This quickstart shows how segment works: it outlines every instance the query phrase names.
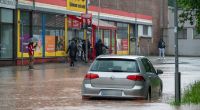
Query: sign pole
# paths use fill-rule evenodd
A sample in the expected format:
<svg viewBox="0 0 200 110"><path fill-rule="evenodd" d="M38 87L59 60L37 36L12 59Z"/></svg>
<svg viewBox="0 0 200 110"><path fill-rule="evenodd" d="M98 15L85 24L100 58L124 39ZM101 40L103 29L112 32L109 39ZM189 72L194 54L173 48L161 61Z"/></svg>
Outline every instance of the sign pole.
<svg viewBox="0 0 200 110"><path fill-rule="evenodd" d="M85 56L86 55L85 57L87 59L85 59L87 63L88 61L88 40L87 31L88 27L87 20L86 21L86 26L85 31L86 29L86 35L85 33L86 37L85 44L86 42L85 46L86 50ZM88 0L86 0L86 16L88 13Z"/></svg>
<svg viewBox="0 0 200 110"><path fill-rule="evenodd" d="M178 15L177 8L177 0L174 0L174 27L175 41L175 101L176 103L180 103L181 101L181 95L180 84L181 86L180 81L180 77L179 66L178 62L179 64L178 53L178 17L177 13Z"/></svg>
<svg viewBox="0 0 200 110"><path fill-rule="evenodd" d="M24 52L23 43L24 39L23 32L23 20L21 20L21 64L23 67L23 50Z"/></svg>

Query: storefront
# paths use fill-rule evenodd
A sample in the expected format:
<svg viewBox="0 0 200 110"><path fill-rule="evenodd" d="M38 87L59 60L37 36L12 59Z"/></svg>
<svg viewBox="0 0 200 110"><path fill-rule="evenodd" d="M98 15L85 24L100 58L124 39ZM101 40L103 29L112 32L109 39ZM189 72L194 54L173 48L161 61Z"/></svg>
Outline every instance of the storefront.
<svg viewBox="0 0 200 110"><path fill-rule="evenodd" d="M19 10L18 13L18 34L18 48L17 55L19 59L17 64L20 64L21 60L28 57L28 51L27 46L30 40L32 39L37 46L35 50L35 54L34 57L37 58L50 58L62 56L65 56L65 16L61 14L52 13L38 12L34 12L26 10Z"/></svg>
<svg viewBox="0 0 200 110"><path fill-rule="evenodd" d="M109 24L109 22L100 20L98 22L98 19L93 18L92 22L93 26L92 30L93 34L92 34L94 39L93 40L93 45L94 47L97 40L98 42L98 39L101 39L105 46L106 46L110 49L108 50L109 52L107 53L112 54L117 54L117 47L116 32L117 28L114 24L114 22L110 22ZM93 52L93 56L95 56L95 51L96 51L93 47L94 54Z"/></svg>
<svg viewBox="0 0 200 110"><path fill-rule="evenodd" d="M82 26L82 21L81 17L82 13L85 13L85 8L78 9L80 7L72 8L74 7L68 8L66 6L66 1L60 0L55 1L49 0L38 0L34 3L30 0L19 0L17 6L18 6L16 19L17 29L17 34L15 40L11 39L4 39L15 43L9 44L16 48L15 51L10 51L11 53L7 52L7 54L12 54L16 53L17 64L28 64L28 59L27 46L31 38L37 45L35 52L35 63L41 63L51 61L57 61L58 59L65 60L66 52L70 40L74 39L81 40L86 39L86 34L91 44L92 59L96 56L95 44L99 38L101 39L105 45L109 47L109 54L130 54L130 34L134 32L133 27L134 22L131 18L135 16L129 16L131 14L118 11L123 15L114 16L116 10L110 10L106 9L102 11L100 18L101 20L97 20L97 13L89 11L92 15L92 25L90 31L85 32ZM4 23L10 24L4 28L9 28L14 26L12 24L14 20L8 21L1 21L1 26L2 28ZM72 1L68 0L71 2L82 5L85 5L85 2ZM123 20L125 15L128 16L128 20ZM8 13L13 13L8 11L10 9L5 9ZM9 57L9 55L4 55L5 57ZM13 34L12 32L8 32L9 34ZM146 21L151 23L151 20ZM105 14L109 12L111 14ZM14 58L12 55L10 58ZM10 17L13 19L13 16ZM129 21L129 17L131 21Z"/></svg>
<svg viewBox="0 0 200 110"><path fill-rule="evenodd" d="M99 20L98 22L98 20L94 18L93 17L92 22L91 30L87 32L87 36L91 44L92 59L96 57L95 42L96 43L98 39L101 39L105 45L109 48L109 54L116 54L116 28L117 30L116 26L113 25L106 22ZM68 15L67 20L68 25L67 23L68 28L67 35L68 42L73 39L78 39L82 40L85 39L84 31L82 27L81 26L82 22L81 18L73 15ZM99 22L99 25L98 23Z"/></svg>
<svg viewBox="0 0 200 110"><path fill-rule="evenodd" d="M14 56L14 14L15 4L15 0L0 0L0 59L1 65L11 65L13 64Z"/></svg>

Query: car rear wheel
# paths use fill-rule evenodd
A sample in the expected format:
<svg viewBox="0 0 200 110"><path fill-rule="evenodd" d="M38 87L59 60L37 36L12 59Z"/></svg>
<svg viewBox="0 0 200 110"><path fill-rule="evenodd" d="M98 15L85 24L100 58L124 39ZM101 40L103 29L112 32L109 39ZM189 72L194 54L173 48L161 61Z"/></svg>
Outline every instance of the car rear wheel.
<svg viewBox="0 0 200 110"><path fill-rule="evenodd" d="M162 96L162 86L160 86L159 91L159 97Z"/></svg>
<svg viewBox="0 0 200 110"><path fill-rule="evenodd" d="M145 100L146 99L147 100L151 100L151 89L148 90Z"/></svg>

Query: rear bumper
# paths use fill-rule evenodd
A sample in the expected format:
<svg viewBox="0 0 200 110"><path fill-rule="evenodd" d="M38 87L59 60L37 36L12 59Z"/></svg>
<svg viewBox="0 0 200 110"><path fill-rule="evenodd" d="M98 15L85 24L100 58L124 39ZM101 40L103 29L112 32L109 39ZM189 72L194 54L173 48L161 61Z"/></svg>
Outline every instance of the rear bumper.
<svg viewBox="0 0 200 110"><path fill-rule="evenodd" d="M144 87L140 85L136 86L133 86L135 87L129 89L119 88L102 88L92 87L91 84L84 84L82 87L82 96L89 97L103 97L108 98L106 97L121 98L145 98L145 92L146 94ZM116 94L115 92L108 94L104 95L106 94L103 94L103 91L106 91L104 90L117 91L119 92L119 90L121 94Z"/></svg>

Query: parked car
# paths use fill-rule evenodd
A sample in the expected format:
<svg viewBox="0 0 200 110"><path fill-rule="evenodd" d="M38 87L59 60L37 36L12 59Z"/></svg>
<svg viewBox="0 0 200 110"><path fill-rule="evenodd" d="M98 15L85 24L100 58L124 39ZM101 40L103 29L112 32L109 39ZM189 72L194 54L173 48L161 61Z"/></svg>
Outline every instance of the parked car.
<svg viewBox="0 0 200 110"><path fill-rule="evenodd" d="M155 69L149 59L143 56L130 56L108 55L104 55L96 58L85 75L82 85L82 97L83 99L93 97L117 98L140 98L149 100L153 97L159 96L162 94L162 90L163 86L162 81L158 75L163 73L163 71L161 70L155 70Z"/></svg>

